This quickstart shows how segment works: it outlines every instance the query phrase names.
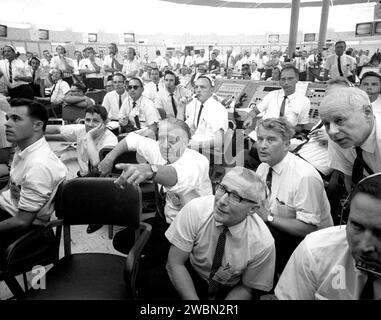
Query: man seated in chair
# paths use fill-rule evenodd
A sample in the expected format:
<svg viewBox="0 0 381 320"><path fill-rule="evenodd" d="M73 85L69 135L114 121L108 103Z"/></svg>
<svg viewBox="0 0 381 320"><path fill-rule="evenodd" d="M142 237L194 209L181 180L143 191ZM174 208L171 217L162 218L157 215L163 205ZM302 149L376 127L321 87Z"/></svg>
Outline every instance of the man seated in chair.
<svg viewBox="0 0 381 320"><path fill-rule="evenodd" d="M168 256L167 269L170 280L178 295L182 299L196 300L215 299L225 299L246 300L258 298L272 289L275 264L275 251L274 240L266 225L255 212L266 202L266 186L257 174L250 170L242 167L235 167L225 175L221 183L217 185L215 194L194 199L184 206L166 232L166 236L172 244ZM152 290L156 288L164 294L172 292L170 286L151 284ZM157 278L156 281L165 281L165 277Z"/></svg>
<svg viewBox="0 0 381 320"><path fill-rule="evenodd" d="M52 88L50 97L35 97L35 101L36 100L43 103L44 102L48 104L50 103L49 116L58 117L62 115L62 105L64 101L64 98L67 92L69 92L70 88L67 82L62 79L63 75L63 71L59 69L52 69L50 72L50 78L54 84Z"/></svg>
<svg viewBox="0 0 381 320"><path fill-rule="evenodd" d="M100 163L99 152L103 147L113 147L117 145L118 141L116 136L106 127L108 114L105 108L98 105L86 108L85 120L85 124L74 124L62 126L58 125L49 125L47 131L50 134L59 134L65 138L65 140L75 142L77 143L77 156L79 167L79 172L76 174L80 177L93 176L98 174L97 166ZM102 225L90 225L86 232L91 233L99 229Z"/></svg>
<svg viewBox="0 0 381 320"><path fill-rule="evenodd" d="M64 112L65 114L64 109L70 107L74 107L75 109L74 113L76 114L80 114L80 111L95 105L95 101L85 95L86 91L86 88L84 84L78 82L71 85L70 91L67 92L63 100L63 114ZM74 120L70 120L68 121L72 121Z"/></svg>
<svg viewBox="0 0 381 320"><path fill-rule="evenodd" d="M99 165L99 170L103 176L111 172L114 162L118 156L127 151L136 151L149 163L135 164L118 164L117 168L125 170L115 182L122 187L125 183L140 183L146 180L152 180L161 185L163 190L166 194L164 212L166 222L159 219L153 219L153 232L150 241L152 253L165 263L169 245L164 236L164 232L183 206L192 198L212 194L212 188L208 173L209 167L209 162L206 157L188 147L190 132L189 128L185 122L179 119L171 118L161 121L159 128L158 141L132 133L128 134L105 158ZM124 240L129 236L128 231L122 231L114 237L114 246L120 251L128 253L128 241Z"/></svg>
<svg viewBox="0 0 381 320"><path fill-rule="evenodd" d="M150 129L151 132L157 133L157 125L161 118L153 102L148 98L143 95L144 87L143 82L138 78L133 77L128 82L127 89L129 96L124 101L119 112L119 122L122 132L130 132L145 128Z"/></svg>
<svg viewBox="0 0 381 320"><path fill-rule="evenodd" d="M228 113L225 107L213 97L213 90L214 82L212 78L206 75L201 75L196 82L195 88L196 98L191 101L186 107L185 115L186 117L186 122L191 129L192 137L190 143L190 147L195 150L206 149L204 150L217 149L221 149L224 141L224 135L228 128Z"/></svg>
<svg viewBox="0 0 381 320"><path fill-rule="evenodd" d="M11 103L11 108L8 114L8 120L5 125L6 129L6 137L8 141L16 145L16 151L11 165L9 186L1 191L0 198L0 253L4 250L14 241L23 234L31 229L35 225L43 225L48 222L53 211L53 207L47 204L52 193L61 181L66 177L67 171L66 167L53 152L44 138L44 134L48 120L48 113L45 107L41 104L32 100L24 99L13 99Z"/></svg>

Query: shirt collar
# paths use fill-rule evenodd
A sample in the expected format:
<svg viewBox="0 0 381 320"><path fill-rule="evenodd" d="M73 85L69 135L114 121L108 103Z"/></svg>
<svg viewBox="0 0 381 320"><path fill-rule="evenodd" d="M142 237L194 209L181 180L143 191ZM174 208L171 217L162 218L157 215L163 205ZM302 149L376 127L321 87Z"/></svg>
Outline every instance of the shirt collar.
<svg viewBox="0 0 381 320"><path fill-rule="evenodd" d="M296 89L295 92L292 94L287 96L288 99L291 100L295 97L296 97ZM283 95L283 97L286 96L285 91L284 93L284 89L282 89Z"/></svg>
<svg viewBox="0 0 381 320"><path fill-rule="evenodd" d="M283 172L282 171L287 165L289 161L290 157L290 153L288 152L286 155L280 162L276 164L272 167L274 172L278 175L279 175Z"/></svg>
<svg viewBox="0 0 381 320"><path fill-rule="evenodd" d="M233 226L228 227L229 233L233 236L231 237L236 237L240 238L243 232L246 222L246 219L250 216L248 216L239 223ZM217 229L221 232L224 229L222 228L223 224L214 220L216 227L221 227Z"/></svg>
<svg viewBox="0 0 381 320"><path fill-rule="evenodd" d="M371 132L367 139L365 141L361 146L362 147L360 148L369 153L374 153L376 146L377 142L376 135L376 119L374 119L373 127Z"/></svg>
<svg viewBox="0 0 381 320"><path fill-rule="evenodd" d="M28 147L21 151L19 147L16 147L17 156L21 158L22 159L24 159L30 154L41 147L43 145L47 142L46 141L44 137L42 137L36 141L32 144L28 146Z"/></svg>

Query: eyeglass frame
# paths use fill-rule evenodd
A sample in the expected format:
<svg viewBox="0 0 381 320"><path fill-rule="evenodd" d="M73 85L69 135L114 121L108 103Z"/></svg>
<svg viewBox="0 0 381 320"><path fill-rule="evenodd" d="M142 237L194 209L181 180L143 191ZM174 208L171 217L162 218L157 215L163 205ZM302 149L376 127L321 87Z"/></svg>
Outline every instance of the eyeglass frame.
<svg viewBox="0 0 381 320"><path fill-rule="evenodd" d="M136 90L141 87L143 86L137 85L128 85L126 86L127 90L131 90L132 89Z"/></svg>
<svg viewBox="0 0 381 320"><path fill-rule="evenodd" d="M234 191L228 191L225 186L218 182L216 184L215 190L215 194L217 194L219 189L221 189L225 192L221 193L221 196L225 195L224 194L228 194L228 198L230 202L231 201L235 203L240 203L244 200L250 203L257 205L259 205L259 203L249 199L242 197L239 195ZM231 198L231 195L237 197L238 201L235 201L235 200Z"/></svg>

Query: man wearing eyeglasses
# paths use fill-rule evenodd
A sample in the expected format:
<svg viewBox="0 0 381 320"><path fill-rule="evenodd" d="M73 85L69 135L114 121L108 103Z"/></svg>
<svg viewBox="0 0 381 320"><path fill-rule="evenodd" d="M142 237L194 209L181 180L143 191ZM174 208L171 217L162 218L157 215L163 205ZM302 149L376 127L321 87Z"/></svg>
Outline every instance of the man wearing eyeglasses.
<svg viewBox="0 0 381 320"><path fill-rule="evenodd" d="M276 269L276 274L280 274L293 251L306 235L316 230L328 227L333 225L329 204L322 179L318 172L312 165L301 158L289 152L290 142L294 132L290 123L284 118L269 118L259 122L256 129L259 158L262 162L257 169L257 174L266 182L269 196L269 203L267 208L261 207L258 213L268 225L275 240L277 254Z"/></svg>
<svg viewBox="0 0 381 320"><path fill-rule="evenodd" d="M119 123L123 131L133 131L146 128L148 129L156 135L157 131L157 125L161 119L159 114L153 102L149 99L142 95L144 89L143 82L138 78L131 78L128 82L127 86L127 90L129 95L124 101L120 109L119 116ZM133 127L132 129L128 128L129 123Z"/></svg>
<svg viewBox="0 0 381 320"><path fill-rule="evenodd" d="M172 245L169 252L167 266L168 274L174 288L180 298L194 300L203 299L230 299L245 300L259 297L272 288L275 260L275 253L274 240L265 224L255 213L259 207L263 206L266 198L265 185L257 174L252 171L242 167L235 167L225 175L221 183L217 185L215 195L197 198L191 201L182 209L166 232L166 236Z"/></svg>
<svg viewBox="0 0 381 320"><path fill-rule="evenodd" d="M275 289L275 294L278 299L287 300L381 300L381 294L381 190L381 173L364 178L355 188L350 197L350 212L347 226L337 226L309 234L293 253Z"/></svg>

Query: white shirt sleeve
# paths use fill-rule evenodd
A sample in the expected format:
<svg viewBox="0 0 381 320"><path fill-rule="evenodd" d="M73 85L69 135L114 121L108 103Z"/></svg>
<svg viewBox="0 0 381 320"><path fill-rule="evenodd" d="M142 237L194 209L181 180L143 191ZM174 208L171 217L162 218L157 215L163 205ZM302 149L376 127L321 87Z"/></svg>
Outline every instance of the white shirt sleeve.
<svg viewBox="0 0 381 320"><path fill-rule="evenodd" d="M147 125L151 125L155 123L159 123L160 119L161 119L159 114L154 104L151 100L147 99L144 104L143 109L143 110L145 117L146 123Z"/></svg>
<svg viewBox="0 0 381 320"><path fill-rule="evenodd" d="M295 250L291 256L285 268L282 273L275 290L276 297L280 300L314 300L317 283L314 271L315 264L312 255L306 245L305 239Z"/></svg>
<svg viewBox="0 0 381 320"><path fill-rule="evenodd" d="M80 132L84 130L84 125L80 124L74 124L70 125L66 125L62 126L61 125L60 132L64 137L67 141L71 141L76 142L80 133Z"/></svg>

